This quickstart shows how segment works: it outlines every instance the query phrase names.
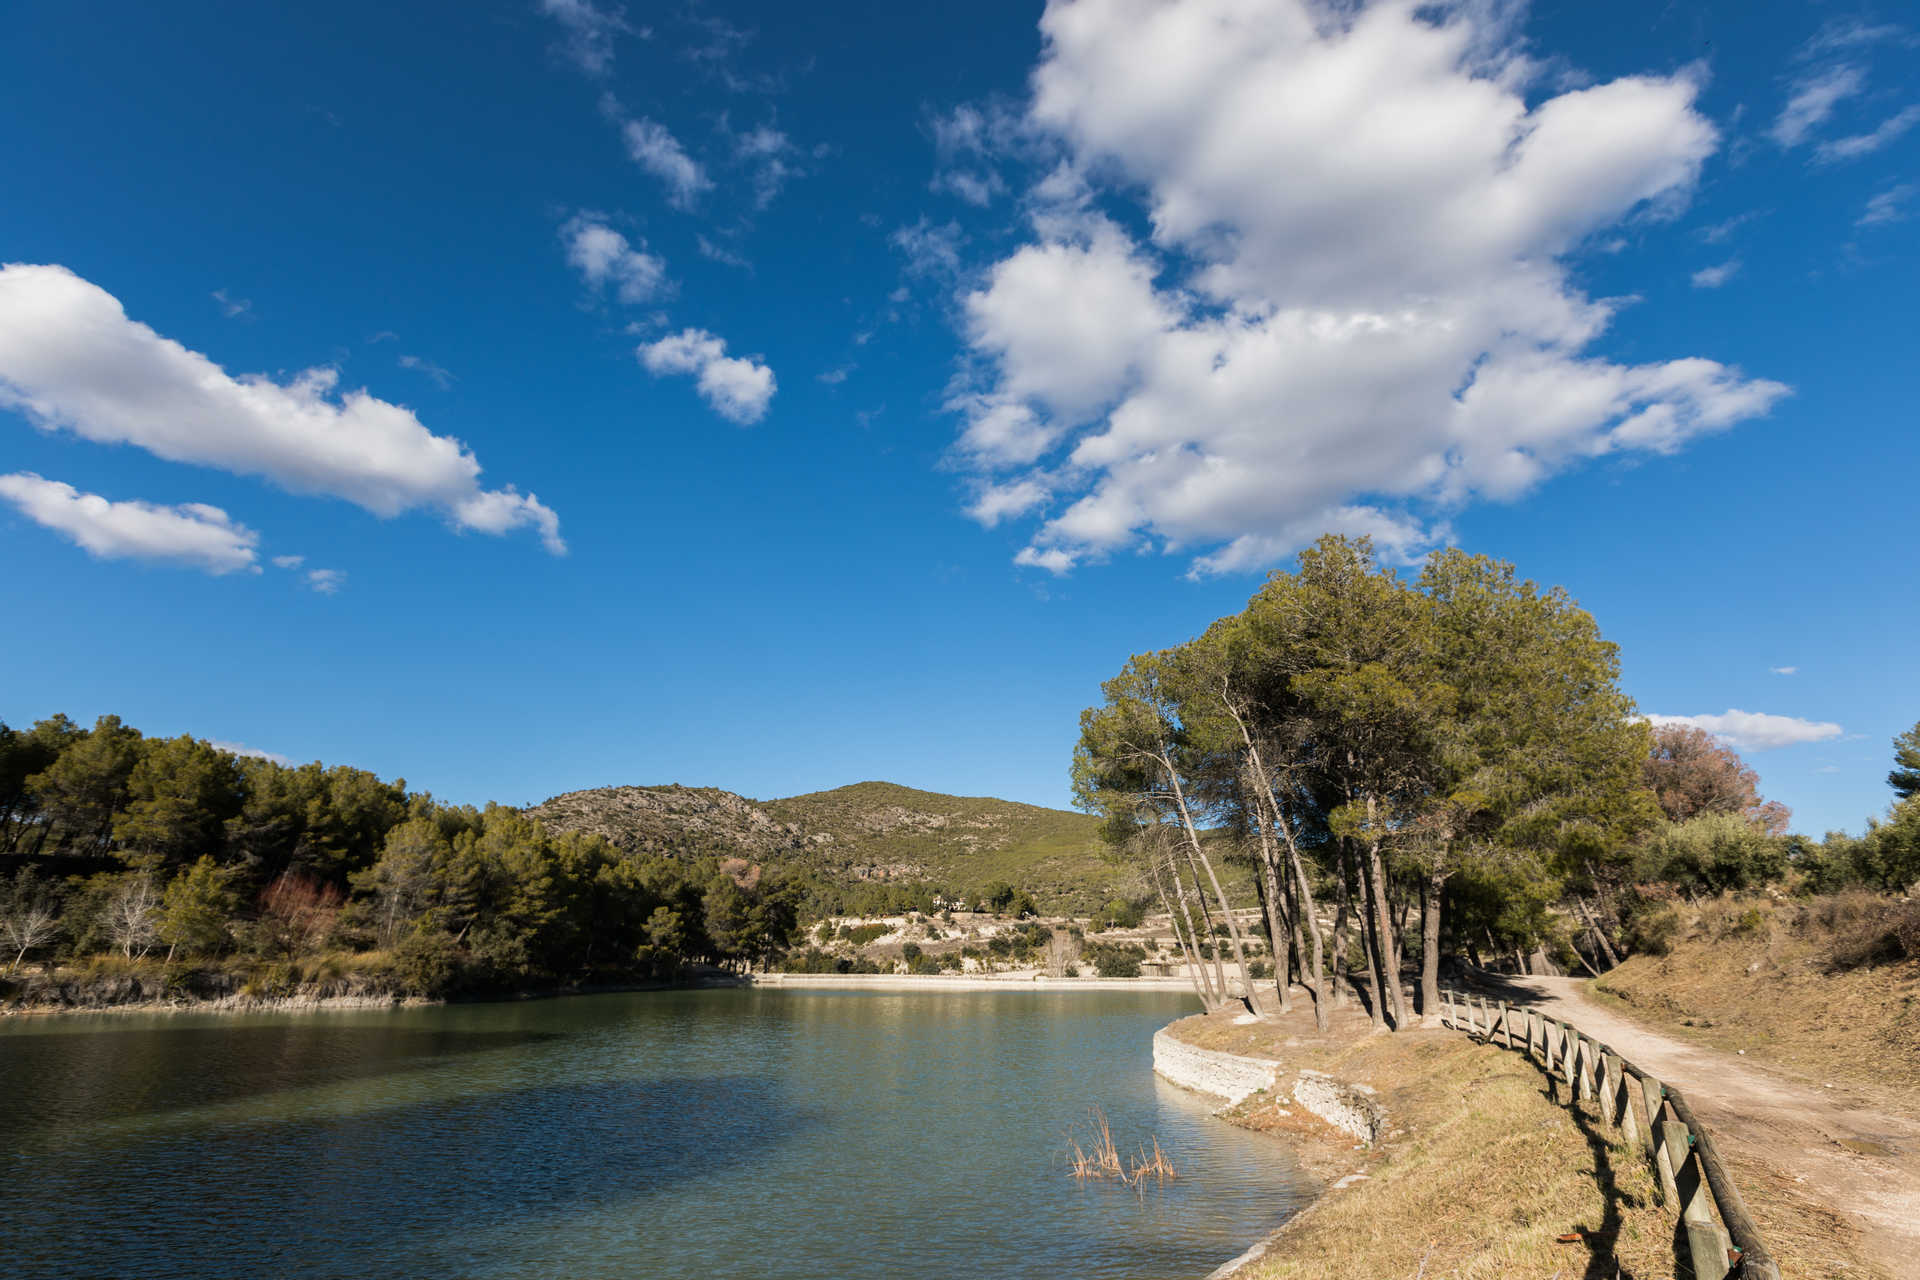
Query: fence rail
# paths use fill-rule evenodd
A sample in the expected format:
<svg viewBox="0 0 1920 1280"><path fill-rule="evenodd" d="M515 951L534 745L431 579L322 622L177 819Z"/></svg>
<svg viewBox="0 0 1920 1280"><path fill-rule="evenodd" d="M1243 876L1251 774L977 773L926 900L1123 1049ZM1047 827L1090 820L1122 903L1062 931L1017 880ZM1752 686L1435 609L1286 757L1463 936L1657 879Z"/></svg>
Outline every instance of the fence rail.
<svg viewBox="0 0 1920 1280"><path fill-rule="evenodd" d="M1570 1106L1591 1101L1603 1121L1619 1130L1627 1144L1647 1143L1665 1204L1675 1208L1684 1231L1693 1272L1701 1280L1721 1280L1733 1272L1747 1280L1779 1280L1780 1274L1705 1127L1699 1123L1683 1094L1569 1023L1534 1010L1448 987L1443 989L1445 1024L1482 1040L1524 1053L1551 1078L1566 1085Z"/></svg>

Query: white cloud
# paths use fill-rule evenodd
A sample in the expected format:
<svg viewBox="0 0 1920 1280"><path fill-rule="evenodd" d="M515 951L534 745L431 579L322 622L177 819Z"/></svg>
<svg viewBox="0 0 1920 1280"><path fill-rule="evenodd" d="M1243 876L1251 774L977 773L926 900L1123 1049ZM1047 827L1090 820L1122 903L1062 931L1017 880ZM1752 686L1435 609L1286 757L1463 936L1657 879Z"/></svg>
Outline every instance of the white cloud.
<svg viewBox="0 0 1920 1280"><path fill-rule="evenodd" d="M933 224L924 215L914 225L899 227L889 238L889 242L906 257L908 275L938 278L951 278L959 275L961 264L960 251L967 239L957 223Z"/></svg>
<svg viewBox="0 0 1920 1280"><path fill-rule="evenodd" d="M1741 259L1735 258L1723 263L1695 271L1690 277L1692 286L1697 289L1716 289L1728 282L1742 267Z"/></svg>
<svg viewBox="0 0 1920 1280"><path fill-rule="evenodd" d="M1903 28L1889 24L1872 24L1857 18L1832 20L1801 48L1798 57L1810 58L1883 42L1914 43Z"/></svg>
<svg viewBox="0 0 1920 1280"><path fill-rule="evenodd" d="M291 759L283 755L247 746L237 742L209 739L206 744L217 750L241 757L261 759L285 767L289 767L294 763Z"/></svg>
<svg viewBox="0 0 1920 1280"><path fill-rule="evenodd" d="M218 575L239 571L258 572L257 555L258 534L232 520L223 509L203 504L161 505L140 501L114 501L29 472L0 476L0 495L29 519L62 535L99 558L129 558L187 565Z"/></svg>
<svg viewBox="0 0 1920 1280"><path fill-rule="evenodd" d="M1797 674L1800 669L1796 666L1789 665L1787 666L1775 666L1769 668L1772 673L1781 676L1791 676Z"/></svg>
<svg viewBox="0 0 1920 1280"><path fill-rule="evenodd" d="M1582 460L1629 451L1665 452L1764 411L1788 389L1702 358L1622 366L1589 353L1620 304L1585 297L1563 263L1627 218L1669 216L1681 209L1718 134L1693 105L1698 86L1689 75L1642 75L1548 93L1495 5L1424 6L1404 0L1337 6L1309 0L1084 0L1049 5L1026 125L1058 149L1059 164L1028 191L1032 239L1000 260L961 301L970 358L947 402L966 419L957 448L977 495L1025 482L1048 492L1047 514L1020 561L1058 572L1121 548L1148 546L1192 556L1198 572L1240 571L1274 561L1327 528L1371 531L1398 558L1418 557L1452 509L1477 498L1513 499ZM1144 205L1145 242L1096 208L1136 193Z"/></svg>
<svg viewBox="0 0 1920 1280"><path fill-rule="evenodd" d="M346 572L342 570L321 568L307 570L305 577L310 588L318 593L329 595L337 594L344 585L347 577Z"/></svg>
<svg viewBox="0 0 1920 1280"><path fill-rule="evenodd" d="M251 300L232 298L224 289L214 290L210 296L219 304L224 315L230 318L237 318L248 312L252 305Z"/></svg>
<svg viewBox="0 0 1920 1280"><path fill-rule="evenodd" d="M850 364L824 371L816 375L817 381L829 386L838 386L846 381L858 365Z"/></svg>
<svg viewBox="0 0 1920 1280"><path fill-rule="evenodd" d="M1075 566L1077 559L1075 555L1056 547L1043 550L1028 546L1016 554L1014 563L1026 567L1037 567L1059 576L1066 574Z"/></svg>
<svg viewBox="0 0 1920 1280"><path fill-rule="evenodd" d="M1843 731L1840 725L1829 722L1816 722L1801 718L1729 709L1725 713L1689 716L1649 715L1647 720L1656 725L1685 725L1699 728L1737 748L1758 751L1822 741L1839 737Z"/></svg>
<svg viewBox="0 0 1920 1280"><path fill-rule="evenodd" d="M337 393L338 371L312 368L281 384L262 374L233 377L209 359L128 318L115 297L62 267L11 264L0 269L0 407L18 411L45 431L65 429L94 442L133 444L169 461L191 463L270 479L291 491L338 496L384 518L422 507L438 508L458 527L497 533L520 527L536 528L550 552L564 553L556 514L531 494L479 488L480 464L460 440L430 433L412 411L359 390Z"/></svg>
<svg viewBox="0 0 1920 1280"><path fill-rule="evenodd" d="M1702 228L1697 233L1700 239L1706 243L1717 244L1727 240L1741 227L1761 216L1760 211L1748 211Z"/></svg>
<svg viewBox="0 0 1920 1280"><path fill-rule="evenodd" d="M1037 480L1028 478L1001 485L988 485L982 488L967 509L968 515L987 527L992 527L1005 520L1024 515L1045 503L1050 495L1047 486Z"/></svg>
<svg viewBox="0 0 1920 1280"><path fill-rule="evenodd" d="M1797 146L1830 117L1841 101L1860 92L1865 82L1864 72L1854 65L1839 65L1822 68L1798 78L1788 100L1770 131L1771 136L1783 147Z"/></svg>
<svg viewBox="0 0 1920 1280"><path fill-rule="evenodd" d="M305 561L305 557L301 555L280 555L272 557L271 562L275 567L286 570L298 569Z"/></svg>
<svg viewBox="0 0 1920 1280"><path fill-rule="evenodd" d="M1844 137L1822 143L1815 149L1815 158L1823 164L1855 159L1879 150L1897 140L1920 122L1920 104L1906 108L1885 120L1875 129L1869 133Z"/></svg>
<svg viewBox="0 0 1920 1280"><path fill-rule="evenodd" d="M561 232L568 262L589 286L597 289L612 285L619 300L629 305L643 303L663 293L666 288L666 263L659 256L634 248L625 236L594 215L580 214L569 220Z"/></svg>
<svg viewBox="0 0 1920 1280"><path fill-rule="evenodd" d="M588 75L597 78L603 77L611 70L613 59L613 36L623 33L639 34L644 38L649 33L643 29L638 31L627 22L624 9L618 6L598 4L593 0L539 0L539 11L559 22L565 33L562 51Z"/></svg>
<svg viewBox="0 0 1920 1280"><path fill-rule="evenodd" d="M432 381L443 390L450 389L457 379L449 371L426 358L410 354L403 354L396 359L399 367L421 373Z"/></svg>
<svg viewBox="0 0 1920 1280"><path fill-rule="evenodd" d="M708 259L741 269L751 271L751 263L742 253L710 239L703 233L696 233L696 245L699 253Z"/></svg>
<svg viewBox="0 0 1920 1280"><path fill-rule="evenodd" d="M622 122L623 136L630 156L642 169L662 182L667 188L669 202L678 208L690 209L700 195L714 186L703 167L689 156L680 143L665 126L650 119L643 118Z"/></svg>
<svg viewBox="0 0 1920 1280"><path fill-rule="evenodd" d="M1017 111L996 97L982 105L962 104L945 115L933 117L930 124L936 150L936 172L929 185L930 190L949 193L976 207L985 207L1009 189L996 164L1022 148L1025 123Z"/></svg>
<svg viewBox="0 0 1920 1280"><path fill-rule="evenodd" d="M1903 220L1907 215L1905 206L1920 189L1920 185L1905 183L1894 186L1870 198L1855 225L1863 227L1888 224Z"/></svg>
<svg viewBox="0 0 1920 1280"><path fill-rule="evenodd" d="M798 151L784 132L765 125L732 136L735 161L750 168L754 192L754 207L758 210L765 209L790 179L803 176L805 171L798 162Z"/></svg>
<svg viewBox="0 0 1920 1280"><path fill-rule="evenodd" d="M635 354L653 376L694 375L698 391L714 411L734 422L745 425L755 423L765 415L777 388L773 371L756 357L728 357L724 340L704 330L690 328L676 334L638 347Z"/></svg>

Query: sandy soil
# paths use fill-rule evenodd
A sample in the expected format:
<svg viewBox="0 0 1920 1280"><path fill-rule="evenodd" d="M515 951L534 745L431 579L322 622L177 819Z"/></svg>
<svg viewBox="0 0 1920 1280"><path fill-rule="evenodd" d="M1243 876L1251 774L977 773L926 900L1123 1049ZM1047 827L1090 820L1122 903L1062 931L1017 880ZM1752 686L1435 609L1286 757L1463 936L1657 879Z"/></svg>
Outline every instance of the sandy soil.
<svg viewBox="0 0 1920 1280"><path fill-rule="evenodd" d="M1736 1165L1765 1167L1792 1184L1807 1199L1858 1225L1862 1249L1893 1277L1920 1277L1920 1122L1914 1118L1916 1100L1871 1097L1854 1086L1797 1079L1736 1054L1684 1043L1644 1027L1584 995L1585 979L1527 977L1489 982L1511 1003L1528 1005L1569 1021L1647 1071L1680 1088L1727 1158Z"/></svg>

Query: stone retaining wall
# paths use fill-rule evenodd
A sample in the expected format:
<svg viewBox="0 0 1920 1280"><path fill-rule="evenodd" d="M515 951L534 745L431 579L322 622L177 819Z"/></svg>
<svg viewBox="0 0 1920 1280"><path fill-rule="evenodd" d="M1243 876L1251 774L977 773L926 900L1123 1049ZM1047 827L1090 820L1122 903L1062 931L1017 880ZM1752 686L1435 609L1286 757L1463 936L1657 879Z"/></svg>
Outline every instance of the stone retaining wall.
<svg viewBox="0 0 1920 1280"><path fill-rule="evenodd" d="M1153 1041L1153 1061L1155 1073L1181 1087L1223 1098L1230 1104L1236 1104L1257 1091L1274 1088L1279 1064L1272 1061L1195 1047L1175 1038L1165 1028L1155 1033Z"/></svg>
<svg viewBox="0 0 1920 1280"><path fill-rule="evenodd" d="M1348 1084L1317 1071L1284 1072L1281 1062L1195 1047L1173 1036L1167 1028L1153 1036L1154 1072L1175 1085L1222 1098L1231 1106L1262 1090L1272 1091L1337 1129L1370 1145L1385 1129L1385 1113L1372 1096L1374 1091L1366 1085ZM1290 1086L1283 1081L1293 1075Z"/></svg>

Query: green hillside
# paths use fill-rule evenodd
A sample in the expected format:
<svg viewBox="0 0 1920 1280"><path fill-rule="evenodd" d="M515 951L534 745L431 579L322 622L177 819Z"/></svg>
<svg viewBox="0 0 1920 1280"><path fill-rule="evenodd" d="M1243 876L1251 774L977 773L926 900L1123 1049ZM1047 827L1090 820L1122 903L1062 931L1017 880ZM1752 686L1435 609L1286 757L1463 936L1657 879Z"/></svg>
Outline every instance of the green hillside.
<svg viewBox="0 0 1920 1280"><path fill-rule="evenodd" d="M1028 891L1044 910L1086 914L1115 896L1136 896L1146 891L1134 871L1109 862L1092 816L990 798L950 796L879 782L863 782L838 789L770 801L752 801L718 789L675 786L598 788L555 797L527 812L552 827L600 834L619 847L682 856L739 856L770 865L797 866L839 882L923 882L970 897L997 880Z"/></svg>
<svg viewBox="0 0 1920 1280"><path fill-rule="evenodd" d="M1043 907L1089 912L1113 897L1136 895L1144 891L1134 871L1110 863L1097 832L1098 821L1088 815L984 797L962 797L923 791L871 780L828 791L765 802L760 807L778 823L793 824L810 834L831 834L833 844L809 849L833 870L860 878L925 879L970 896L992 881L1003 881L1030 892Z"/></svg>

